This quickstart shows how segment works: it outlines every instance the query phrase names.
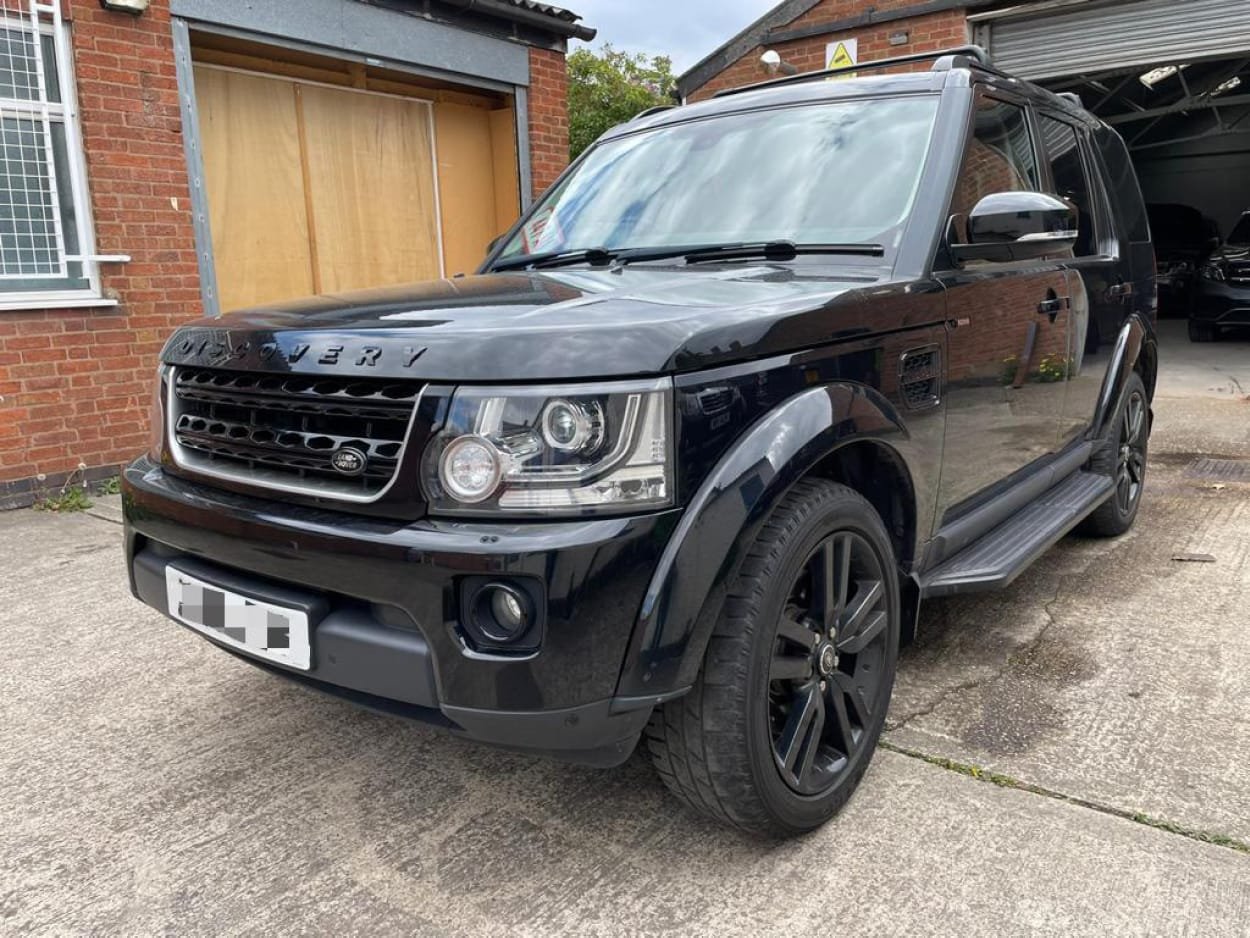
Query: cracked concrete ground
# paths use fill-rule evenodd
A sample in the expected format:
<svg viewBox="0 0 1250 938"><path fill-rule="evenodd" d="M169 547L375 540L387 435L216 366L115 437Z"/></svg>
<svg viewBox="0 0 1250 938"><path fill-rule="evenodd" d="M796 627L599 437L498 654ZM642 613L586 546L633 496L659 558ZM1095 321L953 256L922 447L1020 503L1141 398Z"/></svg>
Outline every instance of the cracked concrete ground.
<svg viewBox="0 0 1250 938"><path fill-rule="evenodd" d="M748 840L697 819L676 806L640 758L610 773L576 769L478 747L306 692L247 667L134 603L126 592L115 503L103 499L90 515L0 514L0 726L0 933L232 934L273 932L451 935L782 934L835 930L851 934L1250 934L1250 855L1235 848L1250 837L1250 644L1244 640L1250 560L1250 488L1188 477L1194 453L1250 458L1250 409L1225 376L1250 386L1248 345L1217 345L1214 369L1166 324L1165 354L1146 502L1137 529L1114 543L1067 538L1005 593L934 601L923 611L921 640L904 654L885 744L848 809L816 835L781 845ZM1175 562L1181 553L1210 553L1215 563Z"/></svg>

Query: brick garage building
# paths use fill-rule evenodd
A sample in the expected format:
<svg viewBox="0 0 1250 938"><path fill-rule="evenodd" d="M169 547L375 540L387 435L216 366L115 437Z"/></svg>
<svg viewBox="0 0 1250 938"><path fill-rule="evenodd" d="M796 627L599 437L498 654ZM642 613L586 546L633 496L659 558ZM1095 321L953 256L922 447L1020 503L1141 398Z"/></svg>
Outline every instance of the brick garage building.
<svg viewBox="0 0 1250 938"><path fill-rule="evenodd" d="M789 0L785 0L678 78L678 93L689 101L702 100L723 89L761 81L769 77L761 70L760 57L768 49L778 51L783 60L806 72L827 67L829 46L849 39L857 40L859 62L962 45L970 41L969 10L989 6L981 0Z"/></svg>
<svg viewBox="0 0 1250 938"><path fill-rule="evenodd" d="M163 340L178 324L225 309L299 295L472 271L493 239L556 177L568 161L566 42L594 37L571 12L528 0L268 0L263 3L175 0L0 0L0 508L26 505L69 480L105 478L146 446L152 378ZM144 6L134 15L104 6Z"/></svg>

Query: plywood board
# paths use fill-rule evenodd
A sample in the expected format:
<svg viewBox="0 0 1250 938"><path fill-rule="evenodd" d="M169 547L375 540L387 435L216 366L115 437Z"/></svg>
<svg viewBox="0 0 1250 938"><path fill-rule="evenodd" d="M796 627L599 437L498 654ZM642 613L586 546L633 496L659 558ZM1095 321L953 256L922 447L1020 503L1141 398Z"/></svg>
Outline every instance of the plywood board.
<svg viewBox="0 0 1250 938"><path fill-rule="evenodd" d="M513 108L494 110L490 113L495 192L496 220L494 237L506 233L520 216L520 194L516 126Z"/></svg>
<svg viewBox="0 0 1250 938"><path fill-rule="evenodd" d="M198 66L194 70L215 263L222 310L227 310L312 294L313 290L309 224L305 207L294 86L282 80Z"/></svg>
<svg viewBox="0 0 1250 938"><path fill-rule="evenodd" d="M489 242L498 234L490 111L483 108L440 102L435 107L438 150L438 175L443 211L442 224L446 268L449 274L473 272L485 257Z"/></svg>
<svg viewBox="0 0 1250 938"><path fill-rule="evenodd" d="M441 272L429 105L424 102L310 85L299 85L306 147L305 160L322 292L331 293L358 288L437 278Z"/></svg>

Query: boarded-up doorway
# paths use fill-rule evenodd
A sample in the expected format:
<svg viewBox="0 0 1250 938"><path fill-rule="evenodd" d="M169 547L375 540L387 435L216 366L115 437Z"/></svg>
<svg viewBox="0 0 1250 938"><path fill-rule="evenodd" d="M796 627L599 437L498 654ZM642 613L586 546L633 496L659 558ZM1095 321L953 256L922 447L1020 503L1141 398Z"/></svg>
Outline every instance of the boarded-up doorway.
<svg viewBox="0 0 1250 938"><path fill-rule="evenodd" d="M485 256L487 244L514 221L520 208L513 108L455 91L402 87L389 75L370 81L370 87L336 87L331 83L199 61L194 68L200 134L221 310L225 311L309 295L430 279L473 270ZM237 60L245 57L207 49L204 56ZM288 70L299 73L316 71L302 66ZM359 73L343 80L366 81Z"/></svg>

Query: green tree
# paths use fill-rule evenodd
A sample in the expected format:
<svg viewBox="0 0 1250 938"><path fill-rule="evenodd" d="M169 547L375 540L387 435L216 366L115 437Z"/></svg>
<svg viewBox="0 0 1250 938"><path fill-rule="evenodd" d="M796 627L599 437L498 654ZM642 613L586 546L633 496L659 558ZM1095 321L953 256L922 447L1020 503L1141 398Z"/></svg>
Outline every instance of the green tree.
<svg viewBox="0 0 1250 938"><path fill-rule="evenodd" d="M673 102L675 82L669 57L626 53L605 45L598 52L580 48L568 56L569 79L570 143L571 158L575 159L603 133L614 126L629 120L648 108Z"/></svg>

